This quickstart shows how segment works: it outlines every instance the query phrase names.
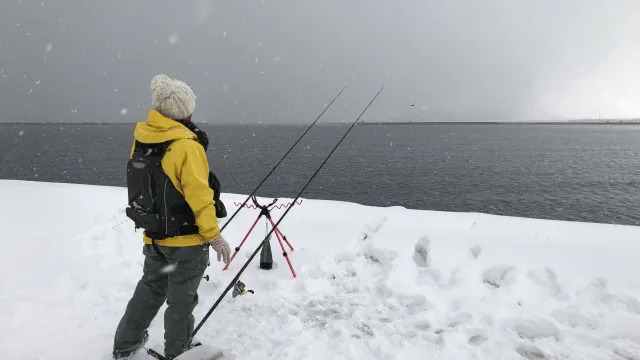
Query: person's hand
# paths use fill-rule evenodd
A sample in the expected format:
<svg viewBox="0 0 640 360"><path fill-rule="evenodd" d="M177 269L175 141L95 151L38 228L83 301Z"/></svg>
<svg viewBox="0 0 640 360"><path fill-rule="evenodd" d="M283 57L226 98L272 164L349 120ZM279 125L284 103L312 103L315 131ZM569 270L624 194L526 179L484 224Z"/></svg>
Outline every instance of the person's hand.
<svg viewBox="0 0 640 360"><path fill-rule="evenodd" d="M231 251L229 245L225 239L224 239L221 234L218 238L207 241L207 244L211 246L217 253L217 259L219 263L222 259L225 264L228 264L229 258Z"/></svg>

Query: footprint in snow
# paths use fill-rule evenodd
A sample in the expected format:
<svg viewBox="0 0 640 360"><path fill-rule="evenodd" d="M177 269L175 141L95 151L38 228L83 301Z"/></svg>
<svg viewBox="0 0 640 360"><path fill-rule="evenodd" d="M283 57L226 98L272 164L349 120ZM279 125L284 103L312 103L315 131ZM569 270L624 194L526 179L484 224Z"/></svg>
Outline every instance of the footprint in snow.
<svg viewBox="0 0 640 360"><path fill-rule="evenodd" d="M516 277L516 268L512 266L494 266L485 270L482 277L484 282L488 287L496 289L502 287L509 286L515 283Z"/></svg>
<svg viewBox="0 0 640 360"><path fill-rule="evenodd" d="M473 258L476 259L479 257L482 251L482 248L478 245L474 245L470 250L470 252Z"/></svg>
<svg viewBox="0 0 640 360"><path fill-rule="evenodd" d="M508 328L514 331L522 338L531 340L535 339L552 338L556 341L561 341L561 331L557 324L549 318L537 317L514 318L505 322Z"/></svg>
<svg viewBox="0 0 640 360"><path fill-rule="evenodd" d="M445 289L446 288L451 288L457 286L459 283L460 279L457 274L469 263L474 262L479 257L481 252L482 252L482 248L478 245L476 245L469 249L469 251L471 258L466 264L462 264L456 267L452 270L447 283L445 284L440 284L441 288Z"/></svg>
<svg viewBox="0 0 640 360"><path fill-rule="evenodd" d="M459 326L463 324L471 322L473 320L473 316L471 313L467 312L459 312L461 313L457 313L450 317L449 321L447 326L450 328L454 328Z"/></svg>
<svg viewBox="0 0 640 360"><path fill-rule="evenodd" d="M361 233L361 240L366 241L366 240L370 240L380 229L387 220L387 218L383 216L373 221L372 223L363 225L365 226Z"/></svg>
<svg viewBox="0 0 640 360"><path fill-rule="evenodd" d="M636 298L632 296L628 295L623 295L619 297L618 296L618 300L627 307L628 311L634 314L639 315L640 315L640 301Z"/></svg>
<svg viewBox="0 0 640 360"><path fill-rule="evenodd" d="M471 345L477 346L481 345L487 341L488 340L488 336L486 332L484 330L480 329L474 329L468 332L469 337L468 342Z"/></svg>
<svg viewBox="0 0 640 360"><path fill-rule="evenodd" d="M591 330L595 330L600 328L601 324L597 317L592 316L579 307L575 306L553 310L550 315L554 320L563 325L573 328L579 328Z"/></svg>
<svg viewBox="0 0 640 360"><path fill-rule="evenodd" d="M544 270L540 269L532 269L527 272L527 277L531 279L535 283L546 289L556 297L562 297L562 290L558 282L556 273L550 268L545 268Z"/></svg>
<svg viewBox="0 0 640 360"><path fill-rule="evenodd" d="M630 339L614 339L609 342L608 347L613 350L614 353L620 357L625 360L640 360L640 344Z"/></svg>
<svg viewBox="0 0 640 360"><path fill-rule="evenodd" d="M387 271L391 270L392 265L393 261L397 258L398 254L392 251L383 250L375 247L372 243L368 243L363 247L362 252L362 256L366 259L371 263L381 267L383 270Z"/></svg>
<svg viewBox="0 0 640 360"><path fill-rule="evenodd" d="M426 320L421 320L417 322L414 325L417 330L424 331L428 331L432 329L432 327L430 323Z"/></svg>
<svg viewBox="0 0 640 360"><path fill-rule="evenodd" d="M430 240L426 236L419 239L415 246L414 250L413 259L417 267L422 268L428 268L430 263L429 258L429 250Z"/></svg>
<svg viewBox="0 0 640 360"><path fill-rule="evenodd" d="M414 315L422 313L437 308L434 304L427 300L427 298L423 295L413 295L411 296L400 296L397 298L398 302L402 307L403 311L404 311L409 315Z"/></svg>
<svg viewBox="0 0 640 360"><path fill-rule="evenodd" d="M537 347L531 345L525 344L521 344L516 348L516 352L523 357L530 360L540 360L547 359L547 357L543 351Z"/></svg>
<svg viewBox="0 0 640 360"><path fill-rule="evenodd" d="M606 279L596 278L575 293L576 297L591 301L607 302L611 300L611 295L608 293L607 288L608 283Z"/></svg>

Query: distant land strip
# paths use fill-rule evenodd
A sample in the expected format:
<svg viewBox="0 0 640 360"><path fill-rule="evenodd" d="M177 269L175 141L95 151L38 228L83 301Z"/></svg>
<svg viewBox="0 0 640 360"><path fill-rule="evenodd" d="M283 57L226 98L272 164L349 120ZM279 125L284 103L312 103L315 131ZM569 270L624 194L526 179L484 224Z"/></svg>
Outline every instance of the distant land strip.
<svg viewBox="0 0 640 360"><path fill-rule="evenodd" d="M582 120L570 121L490 121L450 121L438 122L434 121L410 122L401 121L395 122L361 122L357 125L421 125L425 126L430 125L548 125L564 126L569 125L640 125L640 119L634 119L633 120L597 121Z"/></svg>
<svg viewBox="0 0 640 360"><path fill-rule="evenodd" d="M593 120L587 119L585 120L551 121L377 121L360 121L358 125L420 125L424 126L435 125L547 125L565 126L570 125L640 125L640 119L608 120ZM50 121L46 122L24 121L0 121L0 125L22 125L26 126L33 125L120 125L135 126L137 122L67 122ZM265 123L260 124L256 123L223 123L219 124L211 123L204 123L196 122L200 125L260 125L264 126L273 125L304 125L301 123L275 123L271 124ZM324 125L339 124L343 124L338 122L333 123L331 122Z"/></svg>
<svg viewBox="0 0 640 360"><path fill-rule="evenodd" d="M0 125L129 125L134 126L137 124L134 122L72 122L68 121L64 122L59 122L49 121L45 122L27 121L12 121L4 122L0 121Z"/></svg>

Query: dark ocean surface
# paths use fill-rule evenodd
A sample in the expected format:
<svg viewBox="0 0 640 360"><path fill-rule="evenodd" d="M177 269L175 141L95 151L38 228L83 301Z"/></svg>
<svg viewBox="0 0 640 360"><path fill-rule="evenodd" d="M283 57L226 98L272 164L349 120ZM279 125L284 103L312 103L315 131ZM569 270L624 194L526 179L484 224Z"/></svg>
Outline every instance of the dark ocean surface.
<svg viewBox="0 0 640 360"><path fill-rule="evenodd" d="M520 125L369 125L355 127L304 194L303 198L332 199L377 206L401 206L409 208L465 212L479 212L502 215L634 225L640 225L640 125L580 125L550 126ZM126 186L126 162L131 146L134 124L0 124L0 178L39 181L121 186ZM223 191L248 194L304 131L307 125L204 125L212 140L208 155L210 165L222 182ZM348 125L316 125L258 192L259 197L294 197L347 129Z"/></svg>

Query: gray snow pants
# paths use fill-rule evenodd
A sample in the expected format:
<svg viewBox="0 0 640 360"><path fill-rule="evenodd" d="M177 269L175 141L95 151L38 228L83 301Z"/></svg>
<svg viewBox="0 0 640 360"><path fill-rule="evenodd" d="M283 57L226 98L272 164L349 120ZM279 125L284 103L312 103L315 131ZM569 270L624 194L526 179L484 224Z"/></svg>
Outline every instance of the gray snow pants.
<svg viewBox="0 0 640 360"><path fill-rule="evenodd" d="M178 356L189 348L195 320L192 313L198 302L197 290L209 261L209 250L207 246L172 247L158 246L160 253L151 245L144 245L143 250L145 257L143 275L136 287L133 295L128 304L116 331L114 343L114 350L127 350L135 347L140 344L149 326L166 300L167 308L164 314L164 323L165 355L169 357Z"/></svg>

